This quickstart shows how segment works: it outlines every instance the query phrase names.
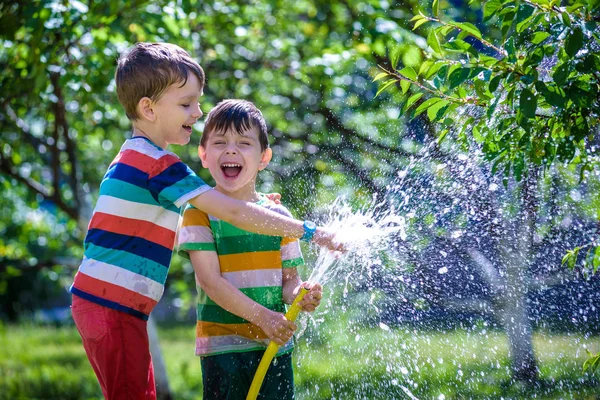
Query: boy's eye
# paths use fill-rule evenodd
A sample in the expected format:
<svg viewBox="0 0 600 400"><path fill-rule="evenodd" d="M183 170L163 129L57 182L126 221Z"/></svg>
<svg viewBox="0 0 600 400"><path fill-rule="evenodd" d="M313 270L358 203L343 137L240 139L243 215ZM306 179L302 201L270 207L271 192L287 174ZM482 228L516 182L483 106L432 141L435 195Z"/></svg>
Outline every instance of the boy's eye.
<svg viewBox="0 0 600 400"><path fill-rule="evenodd" d="M182 106L186 108L190 106L190 104L182 104Z"/></svg>
<svg viewBox="0 0 600 400"><path fill-rule="evenodd" d="M249 142L242 142L239 144L244 145L251 145L251 143Z"/></svg>

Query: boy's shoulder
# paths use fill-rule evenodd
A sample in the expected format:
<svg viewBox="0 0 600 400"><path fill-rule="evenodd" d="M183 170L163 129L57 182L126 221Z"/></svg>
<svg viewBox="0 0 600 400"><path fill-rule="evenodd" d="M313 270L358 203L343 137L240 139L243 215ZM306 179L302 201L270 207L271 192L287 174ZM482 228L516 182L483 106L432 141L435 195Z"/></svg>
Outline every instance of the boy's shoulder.
<svg viewBox="0 0 600 400"><path fill-rule="evenodd" d="M155 160L161 159L164 157L172 157L175 159L179 160L179 157L173 152L161 148L144 137L133 137L125 141L122 146L119 153L125 155L141 154Z"/></svg>

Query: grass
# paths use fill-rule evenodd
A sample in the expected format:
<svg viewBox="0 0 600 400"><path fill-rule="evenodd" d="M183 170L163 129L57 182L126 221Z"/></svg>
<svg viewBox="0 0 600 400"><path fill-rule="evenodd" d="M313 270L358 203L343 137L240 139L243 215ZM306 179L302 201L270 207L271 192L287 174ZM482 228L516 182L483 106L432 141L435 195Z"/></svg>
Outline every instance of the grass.
<svg viewBox="0 0 600 400"><path fill-rule="evenodd" d="M495 399L600 399L599 375L582 374L581 367L587 356L583 344L596 352L600 346L600 338L568 334L535 334L534 345L540 371L540 383L532 389L511 383L507 339L501 332L485 331L470 332L466 331L433 332L404 328L387 330L347 327L347 321L341 321L309 330L313 333L300 338L295 355L297 399L409 399L410 395L420 399L464 399L468 398ZM102 399L101 392L86 358L76 331L72 326L58 328L31 326L0 326L0 399ZM162 327L160 331L161 343L172 390L176 399L201 399L201 379L199 361L193 354L194 332L192 327Z"/></svg>

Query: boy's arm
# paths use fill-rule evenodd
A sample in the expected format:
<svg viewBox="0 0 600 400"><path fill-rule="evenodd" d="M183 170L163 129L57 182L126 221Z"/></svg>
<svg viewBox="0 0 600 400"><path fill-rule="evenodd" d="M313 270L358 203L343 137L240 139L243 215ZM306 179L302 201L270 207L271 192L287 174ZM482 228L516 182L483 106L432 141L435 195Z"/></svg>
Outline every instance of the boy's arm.
<svg viewBox="0 0 600 400"><path fill-rule="evenodd" d="M303 222L282 215L250 202L236 200L215 190L210 190L197 196L189 201L194 207L244 230L262 234L294 238L301 238L304 233L304 226ZM335 233L319 227L315 232L312 240L319 245L323 246L335 251L343 250L342 244L335 241Z"/></svg>
<svg viewBox="0 0 600 400"><path fill-rule="evenodd" d="M303 311L312 312L319 306L322 296L322 287L319 283L302 282L299 276L296 268L283 268L283 281L282 285L283 293L283 299L286 304L291 304L297 295L301 287L308 289L310 290L298 304L302 309Z"/></svg>
<svg viewBox="0 0 600 400"><path fill-rule="evenodd" d="M250 299L223 277L220 272L220 267L217 253L213 251L188 251L199 284L210 298L222 308L260 327L268 337L279 345L283 345L290 339L297 327L294 323L287 320L283 314L272 311Z"/></svg>

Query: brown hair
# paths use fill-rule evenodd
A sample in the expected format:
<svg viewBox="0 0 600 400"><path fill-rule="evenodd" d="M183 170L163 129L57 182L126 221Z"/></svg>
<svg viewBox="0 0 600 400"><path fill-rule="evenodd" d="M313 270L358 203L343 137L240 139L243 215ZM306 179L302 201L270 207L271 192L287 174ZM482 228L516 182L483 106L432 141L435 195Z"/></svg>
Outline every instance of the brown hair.
<svg viewBox="0 0 600 400"><path fill-rule="evenodd" d="M158 100L171 85L181 82L181 86L186 85L189 73L193 73L199 81L200 89L204 88L205 74L200 65L184 50L178 46L166 43L147 43L141 42L135 44L130 50L119 58L115 75L117 95L120 102L123 106L129 119L138 120L137 106L141 98L147 97L154 101Z"/></svg>
<svg viewBox="0 0 600 400"><path fill-rule="evenodd" d="M206 119L205 125L200 143L204 148L211 132L223 132L232 127L240 135L255 126L259 132L259 142L261 147L261 151L265 151L269 146L266 122L260 110L252 103L246 100L232 99L228 99L220 102L210 111Z"/></svg>

